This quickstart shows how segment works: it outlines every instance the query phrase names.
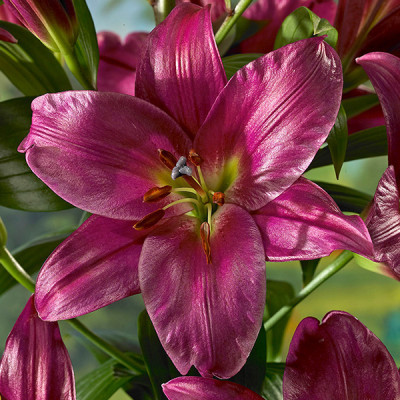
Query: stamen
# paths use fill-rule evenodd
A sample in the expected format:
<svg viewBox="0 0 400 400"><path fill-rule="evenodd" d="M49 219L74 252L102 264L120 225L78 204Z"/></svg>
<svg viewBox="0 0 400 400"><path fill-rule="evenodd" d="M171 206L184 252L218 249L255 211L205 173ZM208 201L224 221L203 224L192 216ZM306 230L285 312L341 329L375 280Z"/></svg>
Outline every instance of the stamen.
<svg viewBox="0 0 400 400"><path fill-rule="evenodd" d="M220 192L214 192L213 195L213 203L215 203L220 206L224 205L225 201L225 197L224 193Z"/></svg>
<svg viewBox="0 0 400 400"><path fill-rule="evenodd" d="M168 185L161 187L155 187L146 192L143 197L143 202L156 202L164 198L170 194L172 190L172 187Z"/></svg>
<svg viewBox="0 0 400 400"><path fill-rule="evenodd" d="M189 161L194 165L197 167L198 165L199 167L203 160L201 158L198 153L195 152L194 149L191 149L189 152Z"/></svg>
<svg viewBox="0 0 400 400"><path fill-rule="evenodd" d="M211 203L207 203L205 206L207 210L207 220L210 227L210 231L211 229L211 223L212 209L212 205Z"/></svg>
<svg viewBox="0 0 400 400"><path fill-rule="evenodd" d="M141 230L149 228L153 226L162 219L165 214L165 213L164 209L159 209L147 215L133 225L133 228L137 230Z"/></svg>
<svg viewBox="0 0 400 400"><path fill-rule="evenodd" d="M196 205L199 209L201 207L201 203L197 200L193 198L182 198L184 199L180 199L168 204L161 209L165 210L172 206L183 203L192 203Z"/></svg>
<svg viewBox="0 0 400 400"><path fill-rule="evenodd" d="M197 191L195 189L187 187L182 187L178 188L174 188L173 187L172 192L178 192L176 193L182 192L186 192L194 194L198 196L199 195Z"/></svg>
<svg viewBox="0 0 400 400"><path fill-rule="evenodd" d="M159 149L158 150L158 154L160 159L162 163L170 169L172 170L176 165L177 164L177 160L173 154L165 150Z"/></svg>
<svg viewBox="0 0 400 400"><path fill-rule="evenodd" d="M207 191L208 191L208 189L202 173L200 166L197 166L197 170L200 181L201 186Z"/></svg>
<svg viewBox="0 0 400 400"><path fill-rule="evenodd" d="M210 236L210 226L207 222L203 222L200 227L200 234L202 242L202 246L205 254L206 256L207 264L211 264L212 260L211 259Z"/></svg>

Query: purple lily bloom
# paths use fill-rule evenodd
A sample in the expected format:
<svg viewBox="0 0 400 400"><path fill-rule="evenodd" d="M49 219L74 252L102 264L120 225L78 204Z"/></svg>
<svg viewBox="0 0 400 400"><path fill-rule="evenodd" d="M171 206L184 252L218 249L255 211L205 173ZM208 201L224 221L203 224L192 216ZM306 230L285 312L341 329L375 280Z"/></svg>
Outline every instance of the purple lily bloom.
<svg viewBox="0 0 400 400"><path fill-rule="evenodd" d="M20 25L22 25L18 18L17 18L6 4L2 4L1 6L0 4L0 20L11 22Z"/></svg>
<svg viewBox="0 0 400 400"><path fill-rule="evenodd" d="M263 398L254 392L241 385L228 381L222 381L210 378L194 377L182 377L176 378L162 385L165 394L169 400L243 400L263 400Z"/></svg>
<svg viewBox="0 0 400 400"><path fill-rule="evenodd" d="M140 56L141 52L144 48L146 39L148 34L143 32L135 32L127 35L123 43L119 36L111 32L101 32L97 34L100 58L99 63L97 81L97 87L99 91L109 91L133 95L135 94L135 86L136 70L140 60Z"/></svg>
<svg viewBox="0 0 400 400"><path fill-rule="evenodd" d="M0 363L0 394L2 399L13 400L42 400L46 399L69 400L75 400L74 377L72 367L68 353L62 341L57 322L43 322L37 314L32 295L21 314L8 337L4 353Z"/></svg>
<svg viewBox="0 0 400 400"><path fill-rule="evenodd" d="M298 326L291 342L285 368L283 383L283 400L324 400L328 399L343 400L363 399L384 400L396 400L400 398L400 376L394 360L382 342L365 326L354 317L346 312L332 311L325 316L320 325L317 319L310 317L303 320Z"/></svg>
<svg viewBox="0 0 400 400"><path fill-rule="evenodd" d="M70 53L77 39L79 26L76 17L74 6L72 0L4 0L4 3L8 8L22 24L34 34L47 46L53 51L58 52Z"/></svg>
<svg viewBox="0 0 400 400"><path fill-rule="evenodd" d="M213 35L209 9L185 3L179 6L150 34L136 78L136 97L113 93L78 91L41 96L32 102L33 118L30 133L20 146L32 170L59 195L73 204L94 214L51 255L42 268L37 281L36 304L40 316L45 320L67 319L90 312L127 296L141 292L148 312L163 346L180 372L185 375L193 364L203 376L232 377L243 366L258 334L265 303L265 258L272 247L268 233L263 232L273 211L283 220L288 215L295 229L289 238L282 237L279 244L288 259L310 257L344 247L362 253L372 252L372 244L367 230L360 217L343 215L319 187L300 177L327 136L335 120L341 97L342 80L339 57L320 37L294 43L260 58L242 69L227 83ZM335 222L324 229L325 215L332 215ZM304 195L316 202L316 208L301 202ZM325 241L315 240L322 231Z"/></svg>

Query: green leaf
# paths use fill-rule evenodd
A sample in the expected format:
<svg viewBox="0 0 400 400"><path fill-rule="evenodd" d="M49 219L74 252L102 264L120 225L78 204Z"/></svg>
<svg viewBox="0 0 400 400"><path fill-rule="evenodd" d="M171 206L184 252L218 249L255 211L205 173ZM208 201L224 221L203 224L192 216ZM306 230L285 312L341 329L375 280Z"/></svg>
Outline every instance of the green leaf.
<svg viewBox="0 0 400 400"><path fill-rule="evenodd" d="M77 54L78 61L85 77L91 84L96 89L98 62L99 64L99 53L96 32L92 17L88 8L85 0L73 0L75 10L80 27L78 38L75 46L75 50Z"/></svg>
<svg viewBox="0 0 400 400"><path fill-rule="evenodd" d="M347 187L341 185L335 184L319 181L313 181L318 185L326 191L335 201L341 209L343 211L361 213L370 202L372 200L372 196L363 192Z"/></svg>
<svg viewBox="0 0 400 400"><path fill-rule="evenodd" d="M114 360L109 360L77 381L76 384L77 400L107 400L119 389L135 377L130 372L120 365Z"/></svg>
<svg viewBox="0 0 400 400"><path fill-rule="evenodd" d="M303 286L306 286L313 278L316 270L319 263L320 259L315 259L313 260L302 260L300 261L302 272L302 276Z"/></svg>
<svg viewBox="0 0 400 400"><path fill-rule="evenodd" d="M143 356L153 389L153 392L156 400L168 400L162 391L161 384L166 382L180 375L163 348L160 342L150 319L145 309L139 316L138 321L138 336Z"/></svg>
<svg viewBox="0 0 400 400"><path fill-rule="evenodd" d="M230 56L224 57L222 59L223 64L228 80L240 69L244 66L258 58L263 55L255 53L254 54L248 53L250 54L238 54Z"/></svg>
<svg viewBox="0 0 400 400"><path fill-rule="evenodd" d="M289 302L294 296L294 288L287 282L281 281L267 280L267 289L266 302L267 318L275 314L278 310ZM280 360L280 355L284 332L291 314L288 314L277 323L267 334L267 361L275 361Z"/></svg>
<svg viewBox="0 0 400 400"><path fill-rule="evenodd" d="M349 161L384 155L387 155L388 148L387 143L386 126L379 126L354 133L349 135L347 149L345 157L345 161ZM322 147L317 153L308 170L332 164L332 160L329 149L328 147Z"/></svg>
<svg viewBox="0 0 400 400"><path fill-rule="evenodd" d="M358 96L342 100L342 105L344 109L348 119L358 115L365 111L366 111L379 104L379 100L376 94L370 94L366 95Z"/></svg>
<svg viewBox="0 0 400 400"><path fill-rule="evenodd" d="M270 400L283 400L283 387L282 389L283 381L283 376L285 367L285 363L268 363L266 368L266 372L265 379L263 384L262 395L265 399Z"/></svg>
<svg viewBox="0 0 400 400"><path fill-rule="evenodd" d="M283 22L275 40L274 49L277 49L286 45L300 40L317 36L322 36L327 35L324 40L333 47L335 48L338 36L337 30L325 19L319 17L306 7L300 7L287 16Z"/></svg>
<svg viewBox="0 0 400 400"><path fill-rule="evenodd" d="M327 142L333 163L337 179L339 179L339 175L345 158L348 140L348 136L347 119L345 111L342 105L341 105L334 125L331 130L327 138Z"/></svg>
<svg viewBox="0 0 400 400"><path fill-rule="evenodd" d="M13 254L16 259L23 268L31 275L39 270L44 262L51 253L72 231L72 228L70 231L44 236L16 249ZM17 283L4 268L0 268L0 295L3 294L17 284Z"/></svg>
<svg viewBox="0 0 400 400"><path fill-rule="evenodd" d="M252 350L245 364L239 372L229 380L240 384L260 394L262 389L266 370L266 351L267 353L266 334L265 330L262 324L259 334Z"/></svg>
<svg viewBox="0 0 400 400"><path fill-rule="evenodd" d="M51 51L38 39L30 32L21 26L4 21L0 21L0 27L6 30L10 33L18 40L17 44L0 41L0 69L8 78L24 95L31 96L36 96L50 92L58 92L72 89L71 85L64 70Z"/></svg>
<svg viewBox="0 0 400 400"><path fill-rule="evenodd" d="M17 152L17 147L29 132L31 121L31 97L27 97L0 102L0 205L6 207L28 211L55 211L73 207L60 198L32 173L25 160L25 156Z"/></svg>

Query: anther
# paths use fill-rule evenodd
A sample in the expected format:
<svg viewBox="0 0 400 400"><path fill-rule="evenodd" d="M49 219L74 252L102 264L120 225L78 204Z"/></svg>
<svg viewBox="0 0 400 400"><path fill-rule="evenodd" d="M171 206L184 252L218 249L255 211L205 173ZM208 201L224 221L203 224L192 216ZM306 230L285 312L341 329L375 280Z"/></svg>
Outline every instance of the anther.
<svg viewBox="0 0 400 400"><path fill-rule="evenodd" d="M211 258L210 237L210 226L208 222L203 222L200 227L200 234L202 242L202 245L204 252L206 256L207 264L211 264Z"/></svg>
<svg viewBox="0 0 400 400"><path fill-rule="evenodd" d="M194 165L197 167L198 166L200 166L203 160L201 158L198 153L194 152L196 151L192 149L189 152L189 161Z"/></svg>
<svg viewBox="0 0 400 400"><path fill-rule="evenodd" d="M141 230L149 228L153 226L162 219L165 214L165 212L163 209L159 209L147 215L133 225L133 228L137 230Z"/></svg>
<svg viewBox="0 0 400 400"><path fill-rule="evenodd" d="M170 169L172 170L176 165L177 164L177 160L175 156L171 153L165 150L159 149L158 150L158 154L160 159L162 163Z"/></svg>
<svg viewBox="0 0 400 400"><path fill-rule="evenodd" d="M224 205L225 201L225 197L224 193L220 192L214 192L213 197L213 203L215 203L220 206Z"/></svg>
<svg viewBox="0 0 400 400"><path fill-rule="evenodd" d="M172 189L172 187L168 185L161 187L155 187L146 192L143 197L143 202L156 202L164 198L170 194Z"/></svg>

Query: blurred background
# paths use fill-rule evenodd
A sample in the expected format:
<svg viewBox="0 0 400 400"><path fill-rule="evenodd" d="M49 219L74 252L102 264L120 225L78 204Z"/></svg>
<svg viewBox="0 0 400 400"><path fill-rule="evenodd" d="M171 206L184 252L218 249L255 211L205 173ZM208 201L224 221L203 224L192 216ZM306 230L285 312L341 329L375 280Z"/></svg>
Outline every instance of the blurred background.
<svg viewBox="0 0 400 400"><path fill-rule="evenodd" d="M365 270L352 263L323 285L296 308L293 314L285 337L286 349L294 330L301 319L311 315L320 319L330 310L344 310L354 315L378 336L385 344L398 364L400 364L400 283L389 278ZM87 0L97 31L110 30L118 33L123 37L128 33L135 31L150 31L154 26L152 10L146 0ZM9 232L8 248L12 250L42 234L54 232L78 224L82 212L75 209L53 213L29 213L0 207L0 215L3 219ZM139 295L124 300L81 318L94 331L101 333L111 330L118 331L130 337L131 341L136 343L137 318L144 305ZM368 160L345 163L341 173L340 184L373 194L379 180L387 165L386 157L377 157ZM23 287L15 287L0 298L0 351L4 349L5 341L16 319L25 305L29 295ZM83 347L81 338L65 324L61 322L61 328L75 368L77 378L90 371L96 364L95 358ZM267 263L267 279L281 280L290 282L297 292L302 287L300 262L289 263ZM311 171L306 177L334 183L337 182L332 165ZM19 96L17 90L10 85L5 77L0 74L0 101ZM112 398L120 400L126 398L120 393ZM320 268L329 263L329 258L321 263Z"/></svg>

